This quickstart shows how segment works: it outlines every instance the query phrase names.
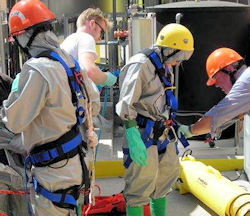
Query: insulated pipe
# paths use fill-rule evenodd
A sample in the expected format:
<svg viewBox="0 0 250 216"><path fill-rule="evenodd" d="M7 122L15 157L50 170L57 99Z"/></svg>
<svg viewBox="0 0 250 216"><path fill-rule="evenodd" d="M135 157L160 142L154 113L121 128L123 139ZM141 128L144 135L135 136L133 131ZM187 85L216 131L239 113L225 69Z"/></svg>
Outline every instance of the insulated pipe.
<svg viewBox="0 0 250 216"><path fill-rule="evenodd" d="M176 23L180 24L180 21L183 16L183 14L181 13L177 13L175 19L176 19Z"/></svg>
<svg viewBox="0 0 250 216"><path fill-rule="evenodd" d="M181 194L190 192L191 193L220 216L250 216L250 193L245 190L221 175L221 173L212 167L204 164L195 160L195 158L189 155L183 158L180 162L180 182L182 182L178 185Z"/></svg>

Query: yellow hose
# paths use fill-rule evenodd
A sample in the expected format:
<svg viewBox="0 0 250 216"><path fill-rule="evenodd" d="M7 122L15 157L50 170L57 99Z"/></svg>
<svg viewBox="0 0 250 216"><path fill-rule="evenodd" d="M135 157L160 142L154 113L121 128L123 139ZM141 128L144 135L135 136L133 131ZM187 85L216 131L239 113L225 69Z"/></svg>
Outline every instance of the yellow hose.
<svg viewBox="0 0 250 216"><path fill-rule="evenodd" d="M212 167L195 160L195 158L189 155L183 158L180 162L180 166L181 170L180 177L182 183L179 186L181 193L191 193L209 207L220 216L250 216L250 194L242 188L237 185L221 175L221 173Z"/></svg>
<svg viewBox="0 0 250 216"><path fill-rule="evenodd" d="M229 215L232 216L250 216L250 195L248 194L242 194L233 201L232 202L230 207L229 208Z"/></svg>

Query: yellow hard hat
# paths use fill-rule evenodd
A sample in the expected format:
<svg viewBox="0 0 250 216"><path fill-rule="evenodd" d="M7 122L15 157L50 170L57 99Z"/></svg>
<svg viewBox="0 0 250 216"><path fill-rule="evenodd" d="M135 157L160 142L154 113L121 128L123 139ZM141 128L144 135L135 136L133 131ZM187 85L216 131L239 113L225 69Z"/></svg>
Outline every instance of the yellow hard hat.
<svg viewBox="0 0 250 216"><path fill-rule="evenodd" d="M166 25L163 29L162 27L162 29L158 35L156 42L156 45L164 47L167 47L181 50L190 51L194 50L194 41L192 33L184 26L180 24L174 23Z"/></svg>

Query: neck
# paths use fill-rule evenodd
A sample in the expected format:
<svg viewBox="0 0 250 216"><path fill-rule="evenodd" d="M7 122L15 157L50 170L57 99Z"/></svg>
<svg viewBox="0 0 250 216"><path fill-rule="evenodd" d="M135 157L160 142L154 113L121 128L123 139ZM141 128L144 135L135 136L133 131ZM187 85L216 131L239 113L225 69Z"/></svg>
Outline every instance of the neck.
<svg viewBox="0 0 250 216"><path fill-rule="evenodd" d="M76 30L78 31L76 32L82 32L87 33L91 35L92 35L91 32L90 28L85 25L83 26L82 26Z"/></svg>

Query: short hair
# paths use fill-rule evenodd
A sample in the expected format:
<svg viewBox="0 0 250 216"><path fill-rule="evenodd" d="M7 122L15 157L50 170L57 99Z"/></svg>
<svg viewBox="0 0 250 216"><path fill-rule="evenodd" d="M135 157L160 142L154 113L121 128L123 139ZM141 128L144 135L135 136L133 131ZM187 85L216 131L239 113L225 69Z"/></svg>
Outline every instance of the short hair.
<svg viewBox="0 0 250 216"><path fill-rule="evenodd" d="M79 16L76 23L77 27L77 29L85 25L86 23L86 21L91 20L99 21L103 20L105 23L107 30L110 30L112 27L112 23L105 17L103 13L100 9L101 8L89 8L85 10L79 15Z"/></svg>

